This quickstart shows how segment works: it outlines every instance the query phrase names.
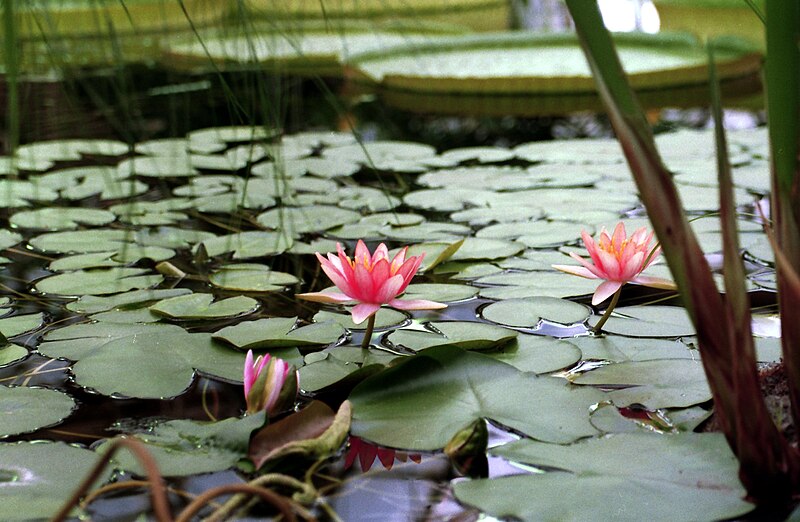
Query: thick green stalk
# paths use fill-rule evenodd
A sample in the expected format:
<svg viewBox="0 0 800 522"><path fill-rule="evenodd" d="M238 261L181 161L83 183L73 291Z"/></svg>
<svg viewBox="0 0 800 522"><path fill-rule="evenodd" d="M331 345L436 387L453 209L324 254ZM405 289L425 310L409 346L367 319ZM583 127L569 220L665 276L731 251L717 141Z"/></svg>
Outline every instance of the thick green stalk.
<svg viewBox="0 0 800 522"><path fill-rule="evenodd" d="M763 406L752 411L741 411L736 379L746 382L747 378L739 375L739 363L733 360L748 349L741 347L741 340L722 318L734 319L729 308L717 290L706 259L684 215L681 203L671 175L662 163L643 112L627 81L609 33L604 27L596 3L583 0L566 0L609 117L620 142L676 283L697 332L704 367L712 392L718 417L729 444L740 459L742 481L757 501L771 501L777 496L784 500L789 468L796 468L795 460L790 458L783 439ZM759 393L747 401L763 401ZM744 393L753 394L753 389L744 389Z"/></svg>
<svg viewBox="0 0 800 522"><path fill-rule="evenodd" d="M792 290L786 275L788 269L800 274L800 168L797 155L799 150L800 126L800 53L797 46L800 35L800 7L796 0L768 0L766 4L767 16L767 58L765 72L767 87L767 109L771 149L772 199L772 216L777 244L789 266L777 263L779 306L782 319L782 336L783 354L795 422L800 422L800 321L791 320L800 308L800 295Z"/></svg>

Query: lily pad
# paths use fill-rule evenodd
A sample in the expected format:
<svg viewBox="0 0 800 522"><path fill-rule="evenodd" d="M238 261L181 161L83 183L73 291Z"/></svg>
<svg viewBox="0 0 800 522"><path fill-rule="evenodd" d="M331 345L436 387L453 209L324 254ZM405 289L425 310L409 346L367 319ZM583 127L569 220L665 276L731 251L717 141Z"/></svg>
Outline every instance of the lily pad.
<svg viewBox="0 0 800 522"><path fill-rule="evenodd" d="M589 406L603 400L604 394L596 390L575 388L561 379L535 376L483 355L451 347L436 347L407 359L359 384L350 395L353 408L352 434L385 446L423 451L442 449L455 433L481 418L488 419L540 440L562 444L597 433L588 420ZM525 397L525 400L508 400L510 397Z"/></svg>
<svg viewBox="0 0 800 522"><path fill-rule="evenodd" d="M81 270L55 275L41 279L35 285L36 290L43 294L68 296L113 294L130 290L153 287L163 281L163 276L150 273L148 269L132 268L110 268L106 269Z"/></svg>
<svg viewBox="0 0 800 522"><path fill-rule="evenodd" d="M522 371L542 374L557 371L571 366L581 360L581 352L573 343L563 340L559 340L551 337L525 334L520 334L515 340L502 347L500 351L486 354L496 359L511 365Z"/></svg>
<svg viewBox="0 0 800 522"><path fill-rule="evenodd" d="M713 520L739 518L751 510L753 505L743 500L745 492L738 479L738 463L721 434L684 433L672 435L629 433L585 440L568 446L562 446L523 440L493 449L494 454L531 465L564 470L542 473L454 483L454 493L461 502L473 505L496 517L514 517L523 520L557 519L562 520L651 520L655 517L673 520Z"/></svg>
<svg viewBox="0 0 800 522"><path fill-rule="evenodd" d="M293 242L292 238L281 232L250 231L206 239L202 243L208 255L213 257L230 252L234 252L234 259L244 259L279 254L291 247Z"/></svg>
<svg viewBox="0 0 800 522"><path fill-rule="evenodd" d="M39 352L53 358L62 357L78 361L72 366L77 384L97 391L102 394L146 398L162 398L177 396L190 386L197 371L229 381L241 382L244 354L214 342L208 333L189 333L177 326L165 324L131 324L99 322L73 325L48 332L38 348Z"/></svg>
<svg viewBox="0 0 800 522"><path fill-rule="evenodd" d="M572 338L570 341L581 349L584 359L591 359L606 360L615 362L636 361L659 359L699 359L700 355L698 351L692 349L686 344L680 340L637 338L606 335L607 336L588 336Z"/></svg>
<svg viewBox="0 0 800 522"><path fill-rule="evenodd" d="M286 287L300 282L298 278L290 274L273 270L266 265L250 263L226 265L215 271L209 277L210 284L227 290L257 292L280 291Z"/></svg>
<svg viewBox="0 0 800 522"><path fill-rule="evenodd" d="M71 414L76 406L75 401L68 395L60 391L44 388L0 386L0 414L2 418L0 425L0 438L34 431L44 427L55 425Z"/></svg>
<svg viewBox="0 0 800 522"><path fill-rule="evenodd" d="M583 322L591 315L591 310L583 305L562 299L551 297L533 297L526 299L511 299L491 304L481 311L483 318L501 325L524 328L533 328L539 326L542 320L568 325Z"/></svg>
<svg viewBox="0 0 800 522"><path fill-rule="evenodd" d="M259 413L241 418L229 418L215 422L206 422L178 419L158 423L143 433L134 433L133 437L141 441L156 460L160 473L165 476L186 476L223 470L231 468L247 455L251 433L265 425L265 413ZM140 475L145 474L135 457L127 452L118 452L113 460L118 468ZM101 449L109 443L103 443Z"/></svg>
<svg viewBox="0 0 800 522"><path fill-rule="evenodd" d="M605 332L634 337L673 337L692 336L696 333L685 309L671 306L649 305L651 306L633 306L616 308L603 328ZM594 326L600 319L599 315L589 319L589 325Z"/></svg>
<svg viewBox="0 0 800 522"><path fill-rule="evenodd" d="M117 309L137 308L146 304L168 298L191 293L191 290L183 288L176 288L174 289L158 289L136 290L106 297L85 295L74 301L66 305L67 309L80 313L94 313Z"/></svg>
<svg viewBox="0 0 800 522"><path fill-rule="evenodd" d="M385 365L394 360L398 356L372 349L366 350L357 347L339 346L319 352L314 352L305 357L305 363L299 370L301 389L307 392L316 392L335 386L352 386L383 369Z"/></svg>
<svg viewBox="0 0 800 522"><path fill-rule="evenodd" d="M0 251L11 247L17 244L22 241L22 237L20 234L3 229L0 232Z"/></svg>
<svg viewBox="0 0 800 522"><path fill-rule="evenodd" d="M475 287L463 284L423 283L415 283L408 286L403 296L411 299L422 299L431 300L439 302L452 302L465 300L474 297L479 290Z"/></svg>
<svg viewBox="0 0 800 522"><path fill-rule="evenodd" d="M711 393L701 362L696 360L682 359L664 359L660 360L632 361L608 364L585 373L574 380L575 384L605 386L617 388L607 393L617 407L641 405L647 409L654 410L659 408L686 407L711 400Z"/></svg>
<svg viewBox="0 0 800 522"><path fill-rule="evenodd" d="M363 322L357 325L352 321L352 316L348 313L336 313L326 310L321 310L313 316L314 322L319 323L332 321L351 331L356 330L365 330L367 326L367 322ZM400 327L409 320L408 315L400 311L388 308L381 308L375 315L376 318L374 328L378 330L394 327Z"/></svg>
<svg viewBox="0 0 800 522"><path fill-rule="evenodd" d="M0 346L0 367L16 362L28 356L28 350L23 346L9 343L4 346ZM1 330L0 333L4 333Z"/></svg>
<svg viewBox="0 0 800 522"><path fill-rule="evenodd" d="M0 319L0 333L9 338L13 337L35 330L44 324L44 313L38 313L17 315Z"/></svg>
<svg viewBox="0 0 800 522"><path fill-rule="evenodd" d="M50 207L36 210L15 212L9 220L10 224L19 228L45 230L64 230L75 229L82 225L104 225L112 222L117 218L114 214L106 210L89 208L75 208Z"/></svg>
<svg viewBox="0 0 800 522"><path fill-rule="evenodd" d="M352 210L323 205L302 207L280 207L266 211L257 217L258 223L266 228L278 230L291 237L298 237L303 234L315 232L320 232L349 223L357 222L361 217L360 213Z"/></svg>
<svg viewBox="0 0 800 522"><path fill-rule="evenodd" d="M255 349L268 349L282 347L292 347L330 344L335 342L346 332L342 326L334 322L325 322L296 327L297 317L285 318L273 317L254 321L241 322L235 325L223 328L213 335L214 339L223 340L242 350Z"/></svg>
<svg viewBox="0 0 800 522"><path fill-rule="evenodd" d="M168 298L151 305L149 309L157 314L174 319L201 319L233 317L253 312L259 308L259 303L255 299L244 296L237 296L213 302L214 298L211 294L203 293L194 293L188 295L184 295Z"/></svg>
<svg viewBox="0 0 800 522"><path fill-rule="evenodd" d="M388 341L395 345L418 351L435 347L456 347L467 350L490 350L500 347L516 338L518 332L487 323L452 321L438 321L427 323L428 331L402 329L391 333L388 337Z"/></svg>
<svg viewBox="0 0 800 522"><path fill-rule="evenodd" d="M562 298L592 294L597 286L597 281L573 276L552 270L543 272L539 271L522 272L518 271L507 271L497 274L492 274L476 279L473 284L480 285L492 285L479 291L480 296L492 299L506 299L545 296Z"/></svg>
<svg viewBox="0 0 800 522"><path fill-rule="evenodd" d="M46 442L36 441L0 445L0 475L3 479L0 488L0 519L8 521L39 519L46 519L52 517L70 497L74 491L76 478L86 476L99 460L99 456L94 452L83 448L61 442ZM105 481L110 474L108 470L100 474L99 482ZM79 513L75 511L71 514L76 517Z"/></svg>

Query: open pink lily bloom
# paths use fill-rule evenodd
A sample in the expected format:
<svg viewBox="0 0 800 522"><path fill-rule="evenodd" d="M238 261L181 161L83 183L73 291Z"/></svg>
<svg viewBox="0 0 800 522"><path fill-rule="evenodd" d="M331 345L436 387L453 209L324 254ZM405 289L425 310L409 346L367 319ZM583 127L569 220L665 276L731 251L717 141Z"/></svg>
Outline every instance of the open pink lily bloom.
<svg viewBox="0 0 800 522"><path fill-rule="evenodd" d="M405 247L390 261L387 247L382 242L371 255L363 241L358 240L353 261L344 252L341 244L337 243L337 255L328 252L327 258L318 253L316 255L321 264L322 269L341 292L328 291L300 294L295 297L313 301L327 303L340 303L350 301L359 302L351 311L353 322L359 324L377 312L380 307L385 304L398 309L407 310L441 309L447 305L427 300L405 300L397 297L403 293L418 270L425 254L406 258L407 247Z"/></svg>
<svg viewBox="0 0 800 522"><path fill-rule="evenodd" d="M552 265L554 269L586 278L604 280L593 293L592 304L597 305L611 296L625 284L631 282L657 288L674 290L676 286L673 282L662 278L642 275L643 271L657 258L661 251L660 247L650 250L649 245L653 237L653 232L643 227L637 229L628 239L624 225L621 221L615 228L612 236L603 228L597 242L586 232L582 231L582 239L591 258L591 263L571 251L570 256L580 262L582 266L562 265Z"/></svg>

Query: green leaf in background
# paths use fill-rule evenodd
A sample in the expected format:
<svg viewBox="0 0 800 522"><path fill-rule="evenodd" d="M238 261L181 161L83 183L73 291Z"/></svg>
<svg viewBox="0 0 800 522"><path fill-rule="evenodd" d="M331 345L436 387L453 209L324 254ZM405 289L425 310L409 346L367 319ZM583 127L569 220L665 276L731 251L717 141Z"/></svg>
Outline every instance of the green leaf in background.
<svg viewBox="0 0 800 522"><path fill-rule="evenodd" d="M0 346L0 367L14 363L26 357L29 352L24 346L9 343L2 346ZM3 333L1 329L0 333Z"/></svg>
<svg viewBox="0 0 800 522"><path fill-rule="evenodd" d="M351 331L356 330L365 330L368 324L364 322L357 325L352 321L352 316L348 313L337 313L326 310L321 310L313 316L313 321L317 323L334 322ZM380 308L375 315L376 319L374 328L379 330L394 327L400 327L409 320L408 315L400 311L388 308Z"/></svg>
<svg viewBox="0 0 800 522"><path fill-rule="evenodd" d="M240 350L257 349L265 349L330 344L335 342L346 332L342 326L334 322L323 322L297 327L297 317L284 318L275 317L242 322L222 329L213 334L213 338L225 341L235 346Z"/></svg>
<svg viewBox="0 0 800 522"><path fill-rule="evenodd" d="M588 421L590 406L603 400L604 394L598 390L576 388L562 379L535 376L483 355L451 347L436 347L407 359L359 384L350 395L353 408L352 434L388 447L425 451L442 449L454 434L477 419L486 418L537 439L562 444L597 433ZM525 397L525 400L509 400L509 397Z"/></svg>
<svg viewBox="0 0 800 522"><path fill-rule="evenodd" d="M615 404L620 407L640 404L649 409L676 407L685 407L711 400L711 394L702 365L699 360L683 359L664 359L660 360L630 361L609 364L584 373L573 381L577 384L615 387L608 394Z"/></svg>
<svg viewBox="0 0 800 522"><path fill-rule="evenodd" d="M113 222L117 218L114 214L106 210L89 208L75 208L49 207L30 211L22 211L14 213L9 220L10 224L18 228L45 230L65 230L77 228L81 225L99 226Z"/></svg>
<svg viewBox="0 0 800 522"><path fill-rule="evenodd" d="M397 346L402 346L414 351L418 351L434 347L455 347L467 350L490 350L500 347L516 338L519 334L515 331L486 323L459 321L439 321L427 323L427 331L402 329L389 333L388 341Z"/></svg>
<svg viewBox="0 0 800 522"><path fill-rule="evenodd" d="M550 297L532 297L525 299L511 299L491 304L480 311L483 318L496 323L511 327L532 328L539 326L542 320L568 325L583 322L591 315L591 310L586 306L567 300Z"/></svg>
<svg viewBox="0 0 800 522"><path fill-rule="evenodd" d="M692 336L696 333L685 309L680 307L653 305L649 306L639 306L617 307L603 328L605 332L634 337L675 337ZM595 316L589 319L589 325L593 326L601 317Z"/></svg>
<svg viewBox="0 0 800 522"><path fill-rule="evenodd" d="M515 340L502 347L499 352L493 352L486 355L513 366L522 371L540 374L554 372L571 366L581 360L581 351L571 342L575 339L561 340L546 336L519 334Z"/></svg>
<svg viewBox="0 0 800 522"><path fill-rule="evenodd" d="M214 271L209 277L209 282L215 286L228 290L250 292L266 292L283 290L287 286L299 283L300 279L290 274L273 270L270 266L253 263L244 263L226 265Z"/></svg>
<svg viewBox="0 0 800 522"><path fill-rule="evenodd" d="M41 279L35 285L36 290L44 294L67 296L96 295L113 294L130 290L153 287L163 281L163 276L149 273L148 269L132 268L109 268L107 269L81 270L59 274Z"/></svg>
<svg viewBox="0 0 800 522"><path fill-rule="evenodd" d="M613 520L628 521L651 520L713 520L739 518L753 509L753 505L743 500L745 492L738 479L738 464L721 434L705 434L685 433L670 435L629 433L600 438L592 438L566 446L523 440L492 449L493 454L530 465L555 468L559 471L459 482L454 484L455 497L460 501L477 507L495 517L513 517L525 520Z"/></svg>
<svg viewBox="0 0 800 522"><path fill-rule="evenodd" d="M67 394L57 390L21 386L17 387L0 386L0 438L34 431L44 427L55 425L71 414L76 407L75 401Z"/></svg>
<svg viewBox="0 0 800 522"><path fill-rule="evenodd" d="M572 343L581 349L584 359L591 359L606 360L615 362L678 358L685 359L699 359L699 353L696 349L692 349L686 344L680 340L638 338L607 335L603 336L583 336L570 339Z"/></svg>
<svg viewBox="0 0 800 522"><path fill-rule="evenodd" d="M151 305L149 309L157 314L175 319L193 320L199 319L233 317L251 313L258 309L259 303L255 299L244 296L237 296L213 302L214 297L210 294L202 293L193 293L193 294L177 296L168 298Z"/></svg>
<svg viewBox="0 0 800 522"><path fill-rule="evenodd" d="M67 304L66 306L69 310L80 313L94 313L107 311L115 309L131 309L140 307L149 303L172 297L183 295L190 294L191 290L184 288L177 288L173 289L156 289L136 290L105 297L106 296L94 296L88 295L82 296L77 300Z"/></svg>
<svg viewBox="0 0 800 522"><path fill-rule="evenodd" d="M44 324L44 314L40 312L41 313L17 315L0 319L0 332L7 338L13 337L18 335L35 330Z"/></svg>
<svg viewBox="0 0 800 522"><path fill-rule="evenodd" d="M47 442L35 441L0 445L0 519L10 522L35 519L47 519L58 511L74 491L76 478L86 476L100 458L94 451L61 442ZM110 476L110 469L102 473L98 482L102 483ZM78 515L76 510L73 515Z"/></svg>
<svg viewBox="0 0 800 522"><path fill-rule="evenodd" d="M175 420L159 422L145 432L135 433L134 437L142 442L155 459L162 476L186 476L224 470L234 467L243 458L247 456L251 433L265 425L265 413L261 412L241 418L230 418L215 422L206 422L190 420ZM134 457L128 452L123 451L116 454L113 461L118 468L141 475L143 471ZM98 449L102 450L109 442L100 445Z"/></svg>

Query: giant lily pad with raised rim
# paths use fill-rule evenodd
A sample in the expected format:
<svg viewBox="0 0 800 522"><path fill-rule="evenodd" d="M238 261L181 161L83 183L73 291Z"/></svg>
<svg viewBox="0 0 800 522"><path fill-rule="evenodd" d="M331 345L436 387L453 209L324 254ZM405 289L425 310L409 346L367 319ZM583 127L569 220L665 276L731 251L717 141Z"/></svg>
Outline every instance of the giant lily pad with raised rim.
<svg viewBox="0 0 800 522"><path fill-rule="evenodd" d="M705 434L687 433L664 435L645 433L629 433L600 438L592 438L566 446L523 440L492 449L493 454L533 466L553 468L559 471L459 482L454 484L455 497L462 502L477 506L488 514L502 518L510 517L526 520L556 519L561 520L609 520L632 521L660 519L669 520L714 520L739 518L752 510L753 505L744 500L745 492L738 479L738 462L730 450L722 434Z"/></svg>
<svg viewBox="0 0 800 522"><path fill-rule="evenodd" d="M387 103L409 111L443 113L465 113L487 115L517 115L562 114L579 110L602 110L594 82L575 34L538 35L522 32L448 37L425 45L415 44L362 53L351 58L349 65L359 73L359 79L379 86ZM639 34L615 34L615 43L633 88L638 90L642 103L649 107L684 105L707 103L707 53L696 40L686 35ZM760 88L761 55L745 41L715 44L718 75L724 93L741 96L758 92Z"/></svg>

